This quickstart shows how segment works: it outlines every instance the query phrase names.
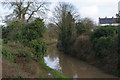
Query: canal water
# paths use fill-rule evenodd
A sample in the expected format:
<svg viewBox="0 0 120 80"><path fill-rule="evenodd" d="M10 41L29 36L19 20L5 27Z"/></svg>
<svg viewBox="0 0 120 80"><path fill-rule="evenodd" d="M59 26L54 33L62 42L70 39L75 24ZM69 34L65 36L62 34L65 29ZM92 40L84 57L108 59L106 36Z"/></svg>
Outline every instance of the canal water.
<svg viewBox="0 0 120 80"><path fill-rule="evenodd" d="M81 61L77 59L67 55L59 51L58 50L55 45L50 45L52 46L48 46L47 51L47 53L44 57L44 62L45 62L47 66L51 67L51 68L56 70L60 72L66 76L70 77L71 78L114 78L115 76L108 74L105 73L99 69L83 61ZM48 75L53 75L49 73Z"/></svg>

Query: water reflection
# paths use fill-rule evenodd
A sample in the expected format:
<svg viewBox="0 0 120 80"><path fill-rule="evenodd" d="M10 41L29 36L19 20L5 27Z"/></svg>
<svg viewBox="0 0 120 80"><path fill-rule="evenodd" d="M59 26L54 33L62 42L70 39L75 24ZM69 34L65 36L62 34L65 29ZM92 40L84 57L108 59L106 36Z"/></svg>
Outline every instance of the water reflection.
<svg viewBox="0 0 120 80"><path fill-rule="evenodd" d="M59 52L55 46L49 46L47 52L47 53L44 58L44 63L45 61L46 65L62 73L67 76L71 77L72 78L111 78L115 76L109 75L104 73L98 69L92 66L87 63L76 59L64 54L61 52Z"/></svg>
<svg viewBox="0 0 120 80"><path fill-rule="evenodd" d="M60 66L59 62L59 58L58 57L50 58L49 54L48 56L44 57L44 60L48 67L49 66L51 68L56 70L60 72L62 68Z"/></svg>
<svg viewBox="0 0 120 80"><path fill-rule="evenodd" d="M74 78L78 78L78 75L76 74L72 77Z"/></svg>

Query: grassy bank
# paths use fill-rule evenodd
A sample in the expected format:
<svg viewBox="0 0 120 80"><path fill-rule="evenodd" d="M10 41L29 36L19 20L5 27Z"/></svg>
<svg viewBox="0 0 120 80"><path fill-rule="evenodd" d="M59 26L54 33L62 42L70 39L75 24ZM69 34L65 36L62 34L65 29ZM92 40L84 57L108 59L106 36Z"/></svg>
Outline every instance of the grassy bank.
<svg viewBox="0 0 120 80"><path fill-rule="evenodd" d="M49 76L45 74L44 73L48 72L48 74L52 76L52 78L68 78L67 76L65 76L59 72L49 67L44 63L44 61L41 60L40 62L41 65L43 65L43 67L45 69L45 71L42 71L42 73L43 74L42 77L47 78ZM46 71L47 70L47 71Z"/></svg>
<svg viewBox="0 0 120 80"><path fill-rule="evenodd" d="M67 77L60 73L52 69L47 66L46 65L43 60L42 58L40 61L37 61L37 58L33 55L34 53L34 49L30 48L19 43L11 42L10 42L6 44L3 44L3 49L2 51L3 57L2 61L3 59L2 65L3 63L2 68L3 66L3 72L2 74L3 78L67 78Z"/></svg>

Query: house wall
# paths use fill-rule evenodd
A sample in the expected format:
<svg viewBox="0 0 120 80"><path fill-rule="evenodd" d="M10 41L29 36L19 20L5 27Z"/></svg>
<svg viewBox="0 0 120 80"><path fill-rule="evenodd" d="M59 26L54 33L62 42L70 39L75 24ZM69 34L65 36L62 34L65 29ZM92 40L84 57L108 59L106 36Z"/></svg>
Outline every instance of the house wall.
<svg viewBox="0 0 120 80"><path fill-rule="evenodd" d="M119 26L120 24L99 24L99 26L103 26L110 25L115 26Z"/></svg>

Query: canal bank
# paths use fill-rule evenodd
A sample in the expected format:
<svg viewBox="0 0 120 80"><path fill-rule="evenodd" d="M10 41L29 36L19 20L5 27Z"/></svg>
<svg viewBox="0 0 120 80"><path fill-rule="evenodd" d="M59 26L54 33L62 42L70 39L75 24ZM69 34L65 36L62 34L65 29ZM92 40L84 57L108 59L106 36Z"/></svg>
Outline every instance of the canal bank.
<svg viewBox="0 0 120 80"><path fill-rule="evenodd" d="M32 55L30 56L26 55L27 53L29 54L33 54L34 52L34 50L32 48L25 46L24 45L20 43L10 42L11 43L3 44L2 47L2 76L3 80L5 79L6 80L5 78L68 78L59 72L47 66L46 65L44 62L43 58L42 58L38 61L36 57Z"/></svg>

